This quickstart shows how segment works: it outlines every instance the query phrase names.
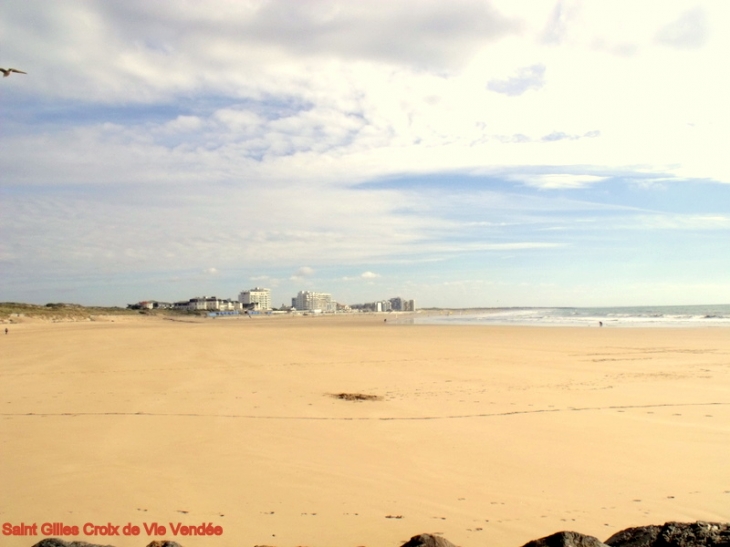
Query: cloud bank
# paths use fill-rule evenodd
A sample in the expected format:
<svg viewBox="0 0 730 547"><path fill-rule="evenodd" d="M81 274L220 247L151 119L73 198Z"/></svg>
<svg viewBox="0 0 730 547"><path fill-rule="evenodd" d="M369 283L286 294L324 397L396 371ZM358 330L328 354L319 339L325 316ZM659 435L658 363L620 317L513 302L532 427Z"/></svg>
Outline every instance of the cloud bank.
<svg viewBox="0 0 730 547"><path fill-rule="evenodd" d="M597 264L593 249L604 249L599 261L610 271L643 238L617 236L628 228L679 231L690 255L699 250L691 230L703 218L726 218L722 204L730 170L724 149L727 114L722 67L730 44L730 12L724 2L669 0L649 7L626 1L537 3L524 1L392 2L359 3L324 0L303 3L284 0L176 4L135 0L45 2L30 0L0 5L1 63L27 70L28 76L3 79L0 200L0 264L8 273L2 299L49 299L60 290L87 300L104 300L103 287L114 286L114 301L153 297L147 290L185 295L209 290L239 292L249 280L263 279L281 288L283 300L302 283L359 300L389 296L356 292L355 283L336 285L342 279L360 279L388 292L424 291L413 296L423 301L438 279L517 279L520 263L555 280L565 259L589 277ZM725 224L708 222L703 235L723 249ZM666 249L679 243L652 236L643 239L645 248ZM667 255L659 261L669 271L690 272ZM650 277L651 265L642 258L635 275ZM685 188L702 188L698 198L688 199Z"/></svg>

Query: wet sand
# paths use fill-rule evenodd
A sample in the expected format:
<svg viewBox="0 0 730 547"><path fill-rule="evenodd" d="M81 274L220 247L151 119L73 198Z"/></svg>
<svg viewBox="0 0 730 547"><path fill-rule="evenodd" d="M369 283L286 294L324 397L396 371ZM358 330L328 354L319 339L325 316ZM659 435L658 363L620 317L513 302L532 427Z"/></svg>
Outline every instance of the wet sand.
<svg viewBox="0 0 730 547"><path fill-rule="evenodd" d="M30 322L10 326L10 334L0 337L0 523L86 525L139 526L139 537L77 535L64 538L128 547L145 545L154 539L173 539L188 546L396 546L418 532L440 533L459 546L513 547L560 530L574 530L604 539L622 528L675 520L730 520L730 329L607 329L408 325L374 316L229 319L178 321L148 318L69 323ZM206 537L174 536L169 526L204 524L222 527L222 535ZM3 547L30 546L46 535L1 537ZM166 535L146 533L153 522L166 527ZM337 394L374 396L337 398Z"/></svg>

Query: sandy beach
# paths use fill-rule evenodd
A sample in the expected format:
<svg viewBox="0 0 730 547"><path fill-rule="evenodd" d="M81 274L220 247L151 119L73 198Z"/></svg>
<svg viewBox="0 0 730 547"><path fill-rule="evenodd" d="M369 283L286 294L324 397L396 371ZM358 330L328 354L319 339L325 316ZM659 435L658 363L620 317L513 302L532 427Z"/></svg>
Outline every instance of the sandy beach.
<svg viewBox="0 0 730 547"><path fill-rule="evenodd" d="M186 547L270 546L285 547L396 547L416 533L439 533L460 546L514 547L559 530L574 530L603 539L626 527L676 520L730 521L730 329L616 329L414 325L366 316L170 320L152 317L61 323L34 321L11 325L9 334L0 334L0 524L38 526L38 536L2 536L2 546L28 547L44 537L42 523L58 523L81 530L73 539L129 547L145 545L154 539L174 539ZM220 536L174 536L170 526L220 526ZM118 526L120 536L95 536L82 533L85 524ZM127 524L139 527L139 536L121 535ZM152 522L167 528L164 535L155 533Z"/></svg>

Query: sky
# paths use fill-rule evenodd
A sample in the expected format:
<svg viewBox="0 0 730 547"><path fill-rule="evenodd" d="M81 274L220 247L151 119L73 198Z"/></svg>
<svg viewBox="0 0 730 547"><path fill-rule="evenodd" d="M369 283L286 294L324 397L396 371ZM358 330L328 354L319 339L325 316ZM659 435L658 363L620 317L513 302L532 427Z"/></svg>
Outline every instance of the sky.
<svg viewBox="0 0 730 547"><path fill-rule="evenodd" d="M274 305L289 304L299 290L329 292L337 302L355 304L402 296L420 307L601 306L730 303L730 154L728 150L730 38L729 1L524 0L249 0L150 1L146 0L10 0L0 3L0 67L27 71L0 79L0 301L122 306L143 300L177 301L204 295L235 299L241 290L270 287Z"/></svg>

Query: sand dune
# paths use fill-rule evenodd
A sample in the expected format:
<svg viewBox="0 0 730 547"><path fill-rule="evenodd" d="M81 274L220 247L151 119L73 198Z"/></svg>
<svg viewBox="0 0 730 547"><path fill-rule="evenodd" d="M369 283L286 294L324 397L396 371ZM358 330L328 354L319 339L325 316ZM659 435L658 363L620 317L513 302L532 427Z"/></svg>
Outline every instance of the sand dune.
<svg viewBox="0 0 730 547"><path fill-rule="evenodd" d="M78 323L24 322L0 338L1 523L41 523L137 525L142 529L139 537L65 537L129 547L165 537L190 546L397 546L418 532L440 532L460 546L514 547L559 530L573 529L602 538L625 527L676 520L729 520L730 489L730 332L722 329L586 329L407 325L372 316L232 319L177 322L154 318ZM169 524L199 525L203 522L223 527L223 535L210 537L172 536ZM2 538L2 545L26 547L40 536ZM155 522L168 528L166 535L147 535L143 527ZM338 394L374 396L338 398Z"/></svg>

